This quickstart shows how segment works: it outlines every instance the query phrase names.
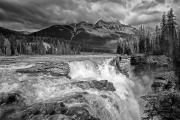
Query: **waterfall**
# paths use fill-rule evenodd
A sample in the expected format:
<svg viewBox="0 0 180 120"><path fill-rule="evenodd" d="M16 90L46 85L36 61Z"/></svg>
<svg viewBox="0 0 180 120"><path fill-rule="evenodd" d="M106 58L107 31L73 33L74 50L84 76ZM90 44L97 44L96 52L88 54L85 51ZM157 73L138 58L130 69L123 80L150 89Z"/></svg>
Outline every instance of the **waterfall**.
<svg viewBox="0 0 180 120"><path fill-rule="evenodd" d="M116 90L115 92L109 92L105 91L105 92L98 93L98 96L109 93L108 94L113 100L113 102L108 102L104 103L108 106L107 108L108 110L111 114L112 115L110 119L109 120L138 120L140 119L139 114L140 116L139 110L139 106L137 100L136 100L132 91L132 86L133 88L134 83L130 80L124 75L120 72L116 70L116 66L112 66L110 63L113 59L108 59L101 62L96 62L88 60L84 61L77 61L68 63L70 64L71 71L70 72L70 76L72 79L88 81L89 80L107 80L110 82L112 82ZM102 116L104 117L103 120L108 119L108 117ZM116 109L115 109L118 105L119 111ZM92 93L94 92L92 91L91 91ZM102 102L106 100L101 101Z"/></svg>
<svg viewBox="0 0 180 120"><path fill-rule="evenodd" d="M60 100L67 108L68 112L63 115L70 117L74 119L81 120L89 116L94 120L140 120L140 112L138 102L135 97L133 90L133 87L135 83L118 70L116 65L109 64L112 62L113 58L112 59L96 60L90 60L74 61L68 62L70 70L69 77L59 76L53 76L47 73L15 73L16 69L29 68L36 64L22 63L14 63L10 65L1 65L0 70L1 76L0 81L4 81L4 83L0 83L0 93L11 93L11 91L20 91L16 93L23 97L26 104L28 109L29 106L30 108L38 106L38 105L31 106L34 104L40 104L40 105L48 103L53 104L57 104ZM40 109L48 109L44 107ZM36 116L35 114L30 116ZM74 116L77 118L73 118ZM38 113L41 114L41 112Z"/></svg>

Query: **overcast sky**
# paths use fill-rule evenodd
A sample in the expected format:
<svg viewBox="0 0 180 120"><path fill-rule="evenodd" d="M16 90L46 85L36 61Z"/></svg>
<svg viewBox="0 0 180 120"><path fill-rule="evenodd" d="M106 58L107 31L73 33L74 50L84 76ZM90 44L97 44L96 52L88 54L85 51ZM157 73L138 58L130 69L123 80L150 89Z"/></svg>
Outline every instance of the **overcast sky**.
<svg viewBox="0 0 180 120"><path fill-rule="evenodd" d="M0 0L0 26L5 27L10 29L19 30L33 31L47 27L51 25L58 24L62 24L83 21L87 21L93 23L100 19L107 20L105 21L114 20L119 20L123 23L132 25L147 24L156 24L160 21L162 13L167 11L171 8L173 8L175 12L177 21L180 21L180 0Z"/></svg>

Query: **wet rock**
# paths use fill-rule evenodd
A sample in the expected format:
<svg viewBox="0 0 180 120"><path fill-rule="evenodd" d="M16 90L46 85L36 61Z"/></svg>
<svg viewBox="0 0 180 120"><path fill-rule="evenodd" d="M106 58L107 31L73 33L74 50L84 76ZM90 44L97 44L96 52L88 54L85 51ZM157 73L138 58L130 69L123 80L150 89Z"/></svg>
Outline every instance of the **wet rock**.
<svg viewBox="0 0 180 120"><path fill-rule="evenodd" d="M76 120L71 117L63 115L59 115L57 119L58 120Z"/></svg>
<svg viewBox="0 0 180 120"><path fill-rule="evenodd" d="M107 81L109 80L102 80L100 81L95 80L91 81L87 81L73 82L70 84L75 85L76 85L81 88L83 89L87 89L91 88L96 89L102 91L102 90L107 91L115 91L116 90L114 86L113 87L113 83L109 82Z"/></svg>
<svg viewBox="0 0 180 120"><path fill-rule="evenodd" d="M170 57L169 59L168 57L164 55L159 55L161 56L148 56L147 59L147 63L151 65L154 65L162 67L168 67L170 63L171 59L170 61Z"/></svg>
<svg viewBox="0 0 180 120"><path fill-rule="evenodd" d="M167 72L163 72L157 73L154 77L154 81L151 87L152 87L155 92L159 92L165 90L173 90L175 87L175 83L177 80L177 78L174 71L165 71Z"/></svg>
<svg viewBox="0 0 180 120"><path fill-rule="evenodd" d="M139 55L132 55L130 61L131 65L139 65L146 64L146 60L147 60L146 56L142 54L137 54Z"/></svg>
<svg viewBox="0 0 180 120"><path fill-rule="evenodd" d="M113 66L117 66L118 68L120 61L121 63L122 58L119 56L117 57L116 57L109 63Z"/></svg>
<svg viewBox="0 0 180 120"><path fill-rule="evenodd" d="M16 63L16 58L8 57L6 58L1 58L0 60L0 64L4 65L5 63L6 65Z"/></svg>
<svg viewBox="0 0 180 120"><path fill-rule="evenodd" d="M80 107L71 107L70 109L69 107L68 113L67 111L66 115L70 116L75 120L101 120L98 118L96 118L90 115L88 111L89 110L84 109L86 108Z"/></svg>
<svg viewBox="0 0 180 120"><path fill-rule="evenodd" d="M23 114L20 114L22 110L26 108L26 105L25 100L22 96L20 92L16 91L8 93L0 93L0 120L21 120L21 115Z"/></svg>
<svg viewBox="0 0 180 120"><path fill-rule="evenodd" d="M16 106L6 106L3 110L1 106L0 108L0 119L3 120L99 120L101 119L97 118L90 114L88 110L84 107L68 107L62 102L54 102L50 103L37 103L30 106L28 106L25 108L19 108Z"/></svg>
<svg viewBox="0 0 180 120"><path fill-rule="evenodd" d="M22 73L50 73L51 75L60 76L67 76L69 74L70 70L69 64L64 62L58 63L48 62L44 62L46 63L37 63L33 66L29 68L21 69L19 69L15 72Z"/></svg>
<svg viewBox="0 0 180 120"><path fill-rule="evenodd" d="M114 66L117 72L119 72L127 76L128 78L129 74L130 73L128 73L130 69L129 68L129 64L128 60L127 62L128 58L123 59L119 56L115 57L110 63L110 65Z"/></svg>
<svg viewBox="0 0 180 120"><path fill-rule="evenodd" d="M137 54L139 55L135 55L131 56L131 60L129 61L131 61L131 65L142 65L146 64L151 65L156 65L158 67L168 67L170 63L171 59L164 55L154 56L156 55L147 56L143 54Z"/></svg>
<svg viewBox="0 0 180 120"><path fill-rule="evenodd" d="M0 93L0 106L3 105L9 105L14 104L24 106L24 104L25 106L24 99L20 94L19 92L13 92L9 93Z"/></svg>
<svg viewBox="0 0 180 120"><path fill-rule="evenodd" d="M102 90L111 91L115 91L116 90L114 86L113 87L113 83L109 82L107 81L109 80L103 80L99 81L93 80L90 85L92 88L95 88L101 91Z"/></svg>
<svg viewBox="0 0 180 120"><path fill-rule="evenodd" d="M50 115L61 114L65 114L67 112L68 108L66 107L65 107L64 103L60 102L61 103L57 102L54 102L50 103L38 103L33 105L29 107L24 111L23 115L27 117L29 116L40 115Z"/></svg>

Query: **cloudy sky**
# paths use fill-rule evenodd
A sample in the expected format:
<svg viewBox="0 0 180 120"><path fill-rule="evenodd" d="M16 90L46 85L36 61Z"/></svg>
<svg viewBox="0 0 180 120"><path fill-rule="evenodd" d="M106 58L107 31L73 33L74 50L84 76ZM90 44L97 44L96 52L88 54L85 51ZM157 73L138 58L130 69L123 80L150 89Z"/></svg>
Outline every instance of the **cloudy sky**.
<svg viewBox="0 0 180 120"><path fill-rule="evenodd" d="M173 8L175 12L177 21L180 21L180 0L0 0L0 26L5 27L11 29L18 30L35 31L49 26L55 24L62 24L75 22L84 21L95 23L97 20L102 19L108 21L115 20L119 20L123 23L132 25L147 24L156 24L160 21L162 13L167 11L171 8Z"/></svg>

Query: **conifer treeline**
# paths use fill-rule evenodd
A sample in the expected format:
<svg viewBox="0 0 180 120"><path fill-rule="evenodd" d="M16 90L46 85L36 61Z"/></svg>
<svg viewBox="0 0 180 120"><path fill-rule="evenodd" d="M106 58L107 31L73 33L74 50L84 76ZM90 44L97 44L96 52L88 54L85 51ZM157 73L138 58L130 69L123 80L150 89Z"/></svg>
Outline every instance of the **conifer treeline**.
<svg viewBox="0 0 180 120"><path fill-rule="evenodd" d="M138 38L133 38L133 37L129 39L124 41L120 41L117 47L117 53L120 54L132 54L136 53L155 54L163 54L171 57L176 55L178 51L180 38L180 28L179 30L176 22L175 17L175 16L172 9L171 8L167 14L165 12L162 16L162 18L160 26L156 26L155 30L154 31L150 31L150 30L141 25L139 29L139 33Z"/></svg>
<svg viewBox="0 0 180 120"><path fill-rule="evenodd" d="M174 12L173 14L173 9L169 9L171 10L166 14L165 12L162 16L160 27L157 26L155 32L153 39L151 38L150 37L151 42L150 46L153 46L151 52L153 52L153 54L162 54L167 56L172 59L173 67L174 69L167 70L164 72L163 70L163 75L160 75L160 77L156 77L154 78L160 81L166 82L165 84L155 81L155 82L159 84L154 86L161 88L151 93L146 95L142 97L146 102L145 105L146 109L144 111L145 116L143 116L142 120L152 120L156 119L161 120L179 120L180 118L179 113L180 115L180 105L179 107L180 100L180 96L179 92L180 88L180 31L176 22ZM175 77L174 72L175 71L177 78Z"/></svg>
<svg viewBox="0 0 180 120"><path fill-rule="evenodd" d="M30 55L37 54L41 55L50 54L57 55L80 54L81 49L81 45L80 44L73 41L64 40L56 38L44 37L38 37L14 36L5 37L5 36L1 34L0 37L0 55L8 55L6 56L14 55L25 54Z"/></svg>

